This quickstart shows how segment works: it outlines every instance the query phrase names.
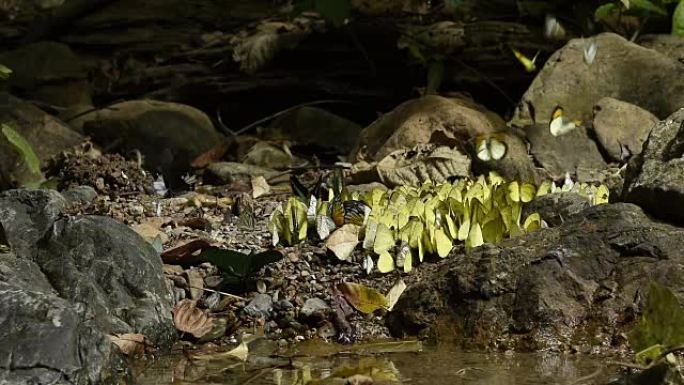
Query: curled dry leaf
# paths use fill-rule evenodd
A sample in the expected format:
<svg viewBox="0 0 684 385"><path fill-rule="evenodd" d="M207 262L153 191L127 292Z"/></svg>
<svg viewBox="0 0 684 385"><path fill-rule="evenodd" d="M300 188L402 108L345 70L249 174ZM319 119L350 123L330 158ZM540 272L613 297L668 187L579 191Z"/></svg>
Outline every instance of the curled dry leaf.
<svg viewBox="0 0 684 385"><path fill-rule="evenodd" d="M212 241L205 239L195 239L188 242L164 251L161 255L163 262L167 264L180 265L192 265L197 264L199 260L198 257L201 251L212 246Z"/></svg>
<svg viewBox="0 0 684 385"><path fill-rule="evenodd" d="M198 339L212 330L214 323L212 318L210 318L206 312L196 307L197 301L185 299L176 304L177 305L172 309L174 324L177 330L191 334Z"/></svg>
<svg viewBox="0 0 684 385"><path fill-rule="evenodd" d="M266 194L270 193L270 187L264 176L255 176L251 178L252 194L252 198L256 199L257 198Z"/></svg>
<svg viewBox="0 0 684 385"><path fill-rule="evenodd" d="M392 311L393 308L406 288L407 287L404 281L400 278L393 286L389 291L387 295L388 305L388 311Z"/></svg>
<svg viewBox="0 0 684 385"><path fill-rule="evenodd" d="M377 290L360 284L352 283L341 283L337 287L342 293L347 301L356 309L361 312L367 314L371 313L379 309L388 309L388 299L381 293Z"/></svg>
<svg viewBox="0 0 684 385"><path fill-rule="evenodd" d="M220 360L229 357L233 357L238 359L242 361L246 361L248 357L249 351L247 343L243 340L237 347L227 352L206 354L191 354L192 359L199 360Z"/></svg>
<svg viewBox="0 0 684 385"><path fill-rule="evenodd" d="M145 344L145 337L143 334L135 333L127 333L121 334L108 335L109 339L116 345L118 346L121 351L124 355L130 356L143 353Z"/></svg>
<svg viewBox="0 0 684 385"><path fill-rule="evenodd" d="M346 224L333 232L326 241L326 247L330 250L341 260L348 260L355 247L359 242L358 236L360 227L358 225L350 224Z"/></svg>

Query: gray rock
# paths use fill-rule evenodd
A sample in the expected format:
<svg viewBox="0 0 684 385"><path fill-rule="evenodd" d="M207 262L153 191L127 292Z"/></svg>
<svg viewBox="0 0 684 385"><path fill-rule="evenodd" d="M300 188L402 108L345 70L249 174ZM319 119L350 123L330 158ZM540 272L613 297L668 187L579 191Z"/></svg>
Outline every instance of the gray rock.
<svg viewBox="0 0 684 385"><path fill-rule="evenodd" d="M642 153L632 159L627 168L623 196L626 201L636 203L653 215L673 222L684 223L684 158L684 108L673 114L669 117L655 126L644 146Z"/></svg>
<svg viewBox="0 0 684 385"><path fill-rule="evenodd" d="M614 161L624 161L633 155L640 153L643 145L654 125L658 122L658 118L649 112L635 105L607 97L599 100L594 109L593 127L599 142L607 155Z"/></svg>
<svg viewBox="0 0 684 385"><path fill-rule="evenodd" d="M522 218L526 218L530 214L536 212L540 214L541 218L545 220L549 226L559 226L564 222L573 218L591 205L588 199L575 193L552 193L537 198L524 206Z"/></svg>
<svg viewBox="0 0 684 385"><path fill-rule="evenodd" d="M637 205L621 203L592 206L559 226L541 230L494 245L486 245L466 251L455 249L450 257L422 269L422 276L431 279L409 278L408 287L388 317L390 329L396 336L419 335L431 336L439 330L439 338L451 338L465 346L512 349L516 350L569 349L582 343L599 350L625 348L614 344L632 325L618 320L634 319L634 315L644 304L642 299L652 279L669 287L676 293L684 292L684 255L681 251L681 240L684 235L684 229L651 220ZM446 322L456 331L453 335L443 335L444 329L435 326ZM602 325L601 333L596 333L596 325Z"/></svg>
<svg viewBox="0 0 684 385"><path fill-rule="evenodd" d="M252 317L258 317L267 319L269 316L272 309L273 301L270 295L266 294L257 294L243 309L246 314Z"/></svg>
<svg viewBox="0 0 684 385"><path fill-rule="evenodd" d="M0 122L9 125L28 141L41 162L45 162L62 151L74 147L82 142L83 137L58 120L31 104L6 93L0 92ZM19 154L7 140L4 135L0 134L0 190L5 189L13 185L20 185L25 182L34 181Z"/></svg>
<svg viewBox="0 0 684 385"><path fill-rule="evenodd" d="M275 170L249 164L230 162L215 162L208 166L205 172L205 178L222 183L229 183L239 181L249 183L251 176L264 176L266 179L279 173Z"/></svg>
<svg viewBox="0 0 684 385"><path fill-rule="evenodd" d="M539 124L525 128L531 147L530 151L534 158L553 179L562 178L566 172L575 175L577 168L604 169L608 167L594 141L590 139L585 128L579 127L563 135L553 136L550 132L548 124Z"/></svg>
<svg viewBox="0 0 684 385"><path fill-rule="evenodd" d="M661 119L669 115L684 105L684 67L678 61L656 51L632 43L620 36L612 33L603 33L591 38L573 39L549 58L521 99L511 123L521 128L535 123L548 124L554 109L558 106L563 107L565 115L574 120L591 121L593 107L602 97L609 96L640 107L652 113ZM586 64L583 50L593 43L597 44L597 53L592 64Z"/></svg>
<svg viewBox="0 0 684 385"><path fill-rule="evenodd" d="M310 317L313 313L323 311L330 309L330 306L323 300L319 298L310 298L306 300L300 311L300 314L305 317Z"/></svg>
<svg viewBox="0 0 684 385"><path fill-rule="evenodd" d="M128 227L109 218L93 216L67 217L60 215L67 202L62 196L52 190L11 190L0 194L0 222L13 253L0 255L0 316L0 362L6 363L0 371L0 381L16 384L50 383L91 384L115 380L127 369L123 357L106 335L122 333L143 333L150 345L168 349L177 336L171 320L172 298L163 278L161 261L150 245Z"/></svg>
<svg viewBox="0 0 684 385"><path fill-rule="evenodd" d="M78 205L89 204L95 201L98 195L97 191L93 187L89 186L75 186L61 192L62 196L65 198L70 205Z"/></svg>

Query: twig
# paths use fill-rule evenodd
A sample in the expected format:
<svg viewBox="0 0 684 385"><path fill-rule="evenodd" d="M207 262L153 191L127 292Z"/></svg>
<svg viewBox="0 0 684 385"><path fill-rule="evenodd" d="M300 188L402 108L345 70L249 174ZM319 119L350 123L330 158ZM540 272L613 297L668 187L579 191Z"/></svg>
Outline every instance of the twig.
<svg viewBox="0 0 684 385"><path fill-rule="evenodd" d="M192 286L188 285L189 288L197 289L205 291L219 294L232 298L244 301L247 299L239 296L224 292L207 288L204 288Z"/></svg>

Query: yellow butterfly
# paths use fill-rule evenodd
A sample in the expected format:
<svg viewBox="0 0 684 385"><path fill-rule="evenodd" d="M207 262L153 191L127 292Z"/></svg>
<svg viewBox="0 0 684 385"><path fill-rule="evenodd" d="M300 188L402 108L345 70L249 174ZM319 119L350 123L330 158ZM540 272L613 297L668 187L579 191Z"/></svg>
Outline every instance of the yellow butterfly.
<svg viewBox="0 0 684 385"><path fill-rule="evenodd" d="M511 49L516 58L523 66L527 72L533 72L537 69L536 65L536 61L540 52L539 50L532 59L530 59L519 51L511 47Z"/></svg>

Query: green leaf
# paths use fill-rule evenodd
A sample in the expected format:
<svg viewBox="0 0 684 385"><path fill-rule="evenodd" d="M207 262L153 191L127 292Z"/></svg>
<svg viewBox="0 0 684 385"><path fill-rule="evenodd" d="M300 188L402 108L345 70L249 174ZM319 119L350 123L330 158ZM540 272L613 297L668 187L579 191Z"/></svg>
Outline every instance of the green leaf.
<svg viewBox="0 0 684 385"><path fill-rule="evenodd" d="M681 0L677 6L673 14L672 21L672 34L680 37L684 37L684 0Z"/></svg>
<svg viewBox="0 0 684 385"><path fill-rule="evenodd" d="M32 176L41 181L44 179L40 168L40 162L30 143L20 134L9 126L4 124L2 126L2 133L12 145L19 153ZM35 183L24 183L25 187L37 187L40 183L39 181Z"/></svg>
<svg viewBox="0 0 684 385"><path fill-rule="evenodd" d="M639 352L658 344L668 347L684 344L684 312L678 299L669 288L654 282L650 284L646 306L643 313L637 325L628 334L628 339L631 346L635 351Z"/></svg>
<svg viewBox="0 0 684 385"><path fill-rule="evenodd" d="M652 2L648 0L631 0L631 9L644 11L648 12L652 12L663 16L667 16L667 10L663 7Z"/></svg>
<svg viewBox="0 0 684 385"><path fill-rule="evenodd" d="M279 251L273 250L268 250L263 252L246 254L238 251L214 247L210 247L204 249L199 256L200 260L212 263L225 273L226 276L235 280L243 280L250 277L266 265L280 260L283 256Z"/></svg>
<svg viewBox="0 0 684 385"><path fill-rule="evenodd" d="M614 3L608 3L600 6L595 10L594 16L594 20L598 22L608 19L619 11L619 6Z"/></svg>

